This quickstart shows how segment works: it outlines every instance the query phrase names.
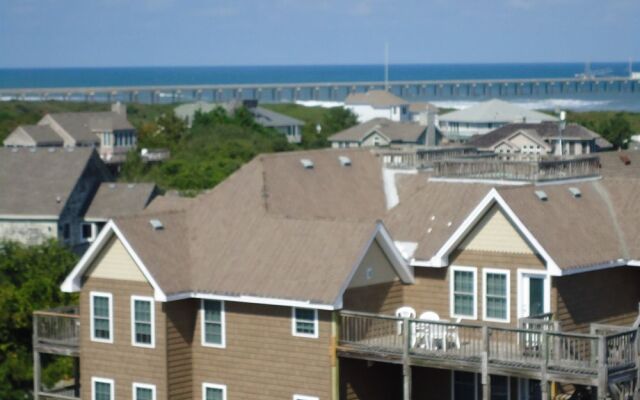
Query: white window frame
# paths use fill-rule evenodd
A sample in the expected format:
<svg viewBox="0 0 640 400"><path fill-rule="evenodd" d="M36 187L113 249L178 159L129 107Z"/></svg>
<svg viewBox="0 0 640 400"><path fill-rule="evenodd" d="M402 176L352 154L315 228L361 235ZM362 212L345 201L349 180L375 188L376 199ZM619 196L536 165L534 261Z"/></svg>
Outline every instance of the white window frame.
<svg viewBox="0 0 640 400"><path fill-rule="evenodd" d="M156 386L151 384L147 384L135 382L132 385L132 400L138 400L136 397L136 392L138 388L143 389L148 389L152 391L152 400L156 400Z"/></svg>
<svg viewBox="0 0 640 400"><path fill-rule="evenodd" d="M450 318L460 318L470 320L477 320L477 306L478 302L477 295L478 290L477 273L477 268L468 266L460 266L456 265L450 267L450 291L449 295L450 307ZM455 273L456 271L469 272L473 272L473 316L462 315L455 314L455 304L454 287Z"/></svg>
<svg viewBox="0 0 640 400"><path fill-rule="evenodd" d="M106 292L90 291L90 337L92 342L108 343L112 344L114 341L113 316L113 297L111 293ZM109 339L99 338L95 337L94 310L94 297L107 297L109 306Z"/></svg>
<svg viewBox="0 0 640 400"><path fill-rule="evenodd" d="M293 400L319 400L319 397L313 396L302 395L298 394L294 394L293 396Z"/></svg>
<svg viewBox="0 0 640 400"><path fill-rule="evenodd" d="M201 299L200 308L201 342L202 347L220 348L226 348L226 326L225 305L225 301L221 300ZM205 315L205 301L210 301L219 302L221 306L220 322L221 324L221 343L218 344L214 343L210 343L206 342Z"/></svg>
<svg viewBox="0 0 640 400"><path fill-rule="evenodd" d="M547 270L525 269L517 269L517 314L518 318L528 317L523 310L525 303L528 302L528 290L524 284L524 280L525 276L533 275L544 279L544 312L547 313L551 312L551 277Z"/></svg>
<svg viewBox="0 0 640 400"><path fill-rule="evenodd" d="M80 234L80 240L81 242L90 243L94 241L96 237L96 233L97 227L95 223L89 222L83 222L81 223ZM85 225L89 225L91 228L91 232L90 236L85 238L83 234L84 228Z"/></svg>
<svg viewBox="0 0 640 400"><path fill-rule="evenodd" d="M292 335L297 337L314 338L319 338L318 319L318 310L309 308L301 307L291 307L292 315ZM313 319L314 327L314 334L302 333L297 332L297 326L296 309L312 310L314 314L314 321Z"/></svg>
<svg viewBox="0 0 640 400"><path fill-rule="evenodd" d="M509 323L511 314L511 298L510 275L510 271L507 269L483 268L483 320L493 322ZM506 275L506 319L487 317L487 274L497 274Z"/></svg>
<svg viewBox="0 0 640 400"><path fill-rule="evenodd" d="M91 380L91 398L92 400L96 400L95 383L105 383L110 385L110 400L115 400L115 383L113 379L97 377L92 377Z"/></svg>
<svg viewBox="0 0 640 400"><path fill-rule="evenodd" d="M223 396L223 400L227 400L227 389L226 385L211 383L203 383L202 386L202 400L206 400L206 390L209 389L218 389L222 390Z"/></svg>
<svg viewBox="0 0 640 400"><path fill-rule="evenodd" d="M131 335L131 344L136 347L155 348L155 302L153 297L145 296L132 295L130 302ZM145 301L150 303L151 331L151 343L140 343L136 341L135 320L135 301Z"/></svg>

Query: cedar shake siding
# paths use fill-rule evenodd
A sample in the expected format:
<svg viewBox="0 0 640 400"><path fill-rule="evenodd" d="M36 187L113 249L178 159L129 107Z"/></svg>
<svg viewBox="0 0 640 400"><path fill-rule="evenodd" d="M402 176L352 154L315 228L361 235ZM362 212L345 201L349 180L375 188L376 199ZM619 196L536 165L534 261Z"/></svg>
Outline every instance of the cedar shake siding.
<svg viewBox="0 0 640 400"><path fill-rule="evenodd" d="M632 325L638 316L638 302L640 298L640 271L635 267L620 267L554 278L555 285L557 289L557 317L563 330L589 332L589 323L601 323L617 325Z"/></svg>
<svg viewBox="0 0 640 400"><path fill-rule="evenodd" d="M196 314L199 307L199 301L194 299L188 299L179 301L169 302L164 305L167 321L167 363L168 379L167 379L169 399L174 400L190 400L198 397L197 392L194 396L193 389L193 364L192 349L195 330Z"/></svg>
<svg viewBox="0 0 640 400"><path fill-rule="evenodd" d="M294 394L314 396L322 400L330 400L332 388L331 371L331 336L331 311L318 311L318 338L297 337L292 335L292 309L288 307L229 302L225 302L226 348L205 347L201 345L201 321L202 313L198 312L193 343L193 398L201 398L202 384L207 383L226 385L228 399L258 399L271 400L292 399Z"/></svg>
<svg viewBox="0 0 640 400"><path fill-rule="evenodd" d="M162 302L155 302L155 348L133 347L131 333L131 295L153 296L153 290L148 283L89 277L85 282L80 297L80 333L81 399L91 399L91 377L114 379L115 385L115 399L132 399L132 382L156 385L157 400L167 399L166 383L167 379L167 361L165 319ZM113 343L101 343L91 341L90 322L90 291L111 293L113 301Z"/></svg>

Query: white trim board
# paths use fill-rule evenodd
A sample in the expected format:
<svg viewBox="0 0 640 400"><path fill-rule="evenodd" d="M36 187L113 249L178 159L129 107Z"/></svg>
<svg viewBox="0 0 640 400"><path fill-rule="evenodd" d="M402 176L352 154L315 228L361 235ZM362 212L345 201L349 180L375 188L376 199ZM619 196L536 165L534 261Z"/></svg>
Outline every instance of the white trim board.
<svg viewBox="0 0 640 400"><path fill-rule="evenodd" d="M154 290L154 299L157 301L167 301L167 297L161 288L157 283L133 248L126 239L113 220L109 220L96 239L61 285L62 292L75 292L80 291L82 282L82 277L109 239L114 235L119 239L142 273Z"/></svg>
<svg viewBox="0 0 640 400"><path fill-rule="evenodd" d="M546 266L551 275L556 276L562 276L562 271L548 253L521 221L494 187L487 194L454 232L431 260L431 264L438 267L447 266L449 262L448 258L451 252L458 246L477 224L493 204L498 204L509 220L524 237L524 238L546 262Z"/></svg>

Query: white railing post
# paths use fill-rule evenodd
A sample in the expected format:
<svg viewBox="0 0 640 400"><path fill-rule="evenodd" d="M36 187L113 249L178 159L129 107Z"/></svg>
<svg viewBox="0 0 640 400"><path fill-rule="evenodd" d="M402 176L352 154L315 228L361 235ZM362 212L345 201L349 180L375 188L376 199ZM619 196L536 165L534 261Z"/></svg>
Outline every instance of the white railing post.
<svg viewBox="0 0 640 400"><path fill-rule="evenodd" d="M411 340L411 331L410 322L408 318L404 318L403 321L403 385L403 400L411 400L411 367L409 361L409 352Z"/></svg>

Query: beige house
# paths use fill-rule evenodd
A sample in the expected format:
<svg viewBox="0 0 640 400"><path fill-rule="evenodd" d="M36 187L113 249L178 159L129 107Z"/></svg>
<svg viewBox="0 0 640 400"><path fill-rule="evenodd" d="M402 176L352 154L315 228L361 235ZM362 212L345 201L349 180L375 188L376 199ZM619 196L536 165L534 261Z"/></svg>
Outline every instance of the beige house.
<svg viewBox="0 0 640 400"><path fill-rule="evenodd" d="M366 399L537 399L560 395L622 399L636 390L640 247L637 240L640 214L633 200L640 191L639 178L623 178L622 167L611 162L610 173L601 179L544 185L494 186L485 182L435 182L424 173L383 169L379 157L365 149L337 149L260 155L208 193L188 202L154 201L142 215L111 220L62 285L63 291L80 293L79 314L36 314L36 326L49 317L78 328L63 336L66 347L52 346L47 332L35 335L36 398L54 390L40 385L37 366L40 352L80 355L80 383L72 399L289 399L293 400ZM606 302L596 293L607 293Z"/></svg>
<svg viewBox="0 0 640 400"><path fill-rule="evenodd" d="M474 136L469 140L468 145L476 147L480 150L493 152L509 159L528 158L538 158L546 156L579 156L598 151L611 149L612 145L598 134L578 124L568 124L563 130L558 123L546 122L537 124L509 124L483 135Z"/></svg>
<svg viewBox="0 0 640 400"><path fill-rule="evenodd" d="M405 122L410 121L409 102L401 98L386 90L370 90L366 92L351 93L346 97L344 107L354 113L358 118L359 122L364 123L376 118L385 118L397 122Z"/></svg>
<svg viewBox="0 0 640 400"><path fill-rule="evenodd" d="M425 126L415 123L404 122L406 123L397 122L384 118L376 118L337 133L327 138L333 148L372 147L381 147L393 145L409 145L415 146L436 145L440 140L441 136L435 125Z"/></svg>
<svg viewBox="0 0 640 400"><path fill-rule="evenodd" d="M3 141L4 147L95 147L103 161L108 164L118 164L124 162L127 153L136 147L137 137L135 129L127 119L126 106L120 103L112 104L112 110L108 112L84 112L54 113L45 115L36 125L19 126Z"/></svg>

